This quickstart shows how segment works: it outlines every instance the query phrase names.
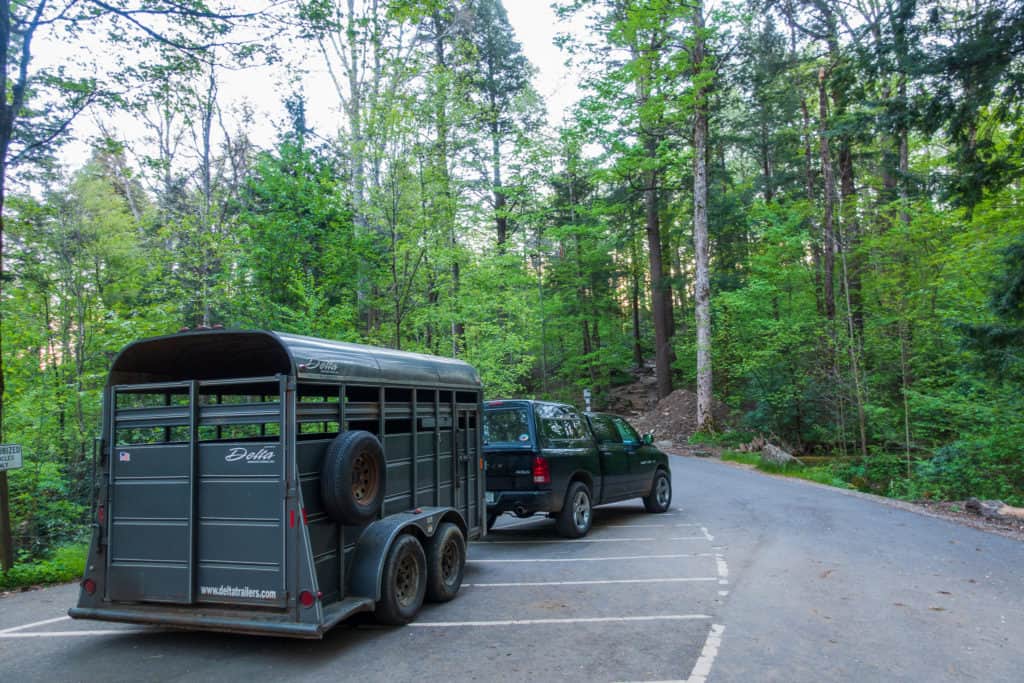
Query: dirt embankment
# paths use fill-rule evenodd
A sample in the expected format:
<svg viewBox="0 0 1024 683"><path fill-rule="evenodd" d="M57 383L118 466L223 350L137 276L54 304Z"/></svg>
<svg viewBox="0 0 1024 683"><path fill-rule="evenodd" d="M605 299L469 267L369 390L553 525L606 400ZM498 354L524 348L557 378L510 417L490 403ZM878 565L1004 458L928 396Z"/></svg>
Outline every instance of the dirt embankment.
<svg viewBox="0 0 1024 683"><path fill-rule="evenodd" d="M671 441L678 446L686 445L689 438L697 430L697 394L689 389L678 389L659 401L657 397L657 386L653 372L642 372L635 382L609 390L609 411L625 416L642 433L653 433L655 441ZM728 406L718 401L714 401L712 413L716 424L720 427L728 423L730 416Z"/></svg>

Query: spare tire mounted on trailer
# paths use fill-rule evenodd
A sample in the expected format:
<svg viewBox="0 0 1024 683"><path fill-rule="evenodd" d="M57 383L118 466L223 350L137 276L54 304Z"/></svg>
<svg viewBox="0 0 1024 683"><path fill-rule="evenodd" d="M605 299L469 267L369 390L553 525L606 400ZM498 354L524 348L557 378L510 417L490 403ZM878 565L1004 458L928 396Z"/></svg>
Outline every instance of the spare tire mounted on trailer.
<svg viewBox="0 0 1024 683"><path fill-rule="evenodd" d="M321 476L321 490L324 506L330 518L345 525L363 525L377 518L384 498L386 479L386 468L380 442L371 432L355 430L342 433L329 444L323 462Z"/></svg>

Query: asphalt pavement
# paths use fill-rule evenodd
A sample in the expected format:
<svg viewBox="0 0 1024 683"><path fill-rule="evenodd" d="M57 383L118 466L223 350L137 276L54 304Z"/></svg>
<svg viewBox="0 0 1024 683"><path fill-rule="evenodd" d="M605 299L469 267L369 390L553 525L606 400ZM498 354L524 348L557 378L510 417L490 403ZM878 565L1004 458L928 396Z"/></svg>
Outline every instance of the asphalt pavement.
<svg viewBox="0 0 1024 683"><path fill-rule="evenodd" d="M558 538L551 519L502 517L486 540L471 544L463 589L452 603L426 606L412 626L388 628L357 622L338 626L321 642L168 630L66 619L64 615L77 597L77 586L62 586L0 598L0 681L275 680L461 681L466 680L721 681L1024 681L1024 544L831 489L692 458L672 457L674 501L668 514L646 514L639 500L597 509L591 535L575 542Z"/></svg>

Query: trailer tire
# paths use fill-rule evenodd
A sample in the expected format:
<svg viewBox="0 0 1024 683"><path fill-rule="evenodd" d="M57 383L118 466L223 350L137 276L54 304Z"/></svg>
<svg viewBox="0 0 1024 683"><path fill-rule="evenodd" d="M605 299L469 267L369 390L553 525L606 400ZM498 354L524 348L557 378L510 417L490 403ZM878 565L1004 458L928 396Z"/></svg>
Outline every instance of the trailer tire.
<svg viewBox="0 0 1024 683"><path fill-rule="evenodd" d="M342 433L328 445L321 471L321 493L325 509L329 517L339 523L353 526L365 524L377 518L383 501L386 487L386 469L381 444L373 434L367 431L355 430Z"/></svg>
<svg viewBox="0 0 1024 683"><path fill-rule="evenodd" d="M424 601L427 585L427 567L425 553L418 539L409 533L399 534L392 544L385 561L381 589L381 598L375 609L375 617L378 622L389 625L405 625L414 619Z"/></svg>
<svg viewBox="0 0 1024 683"><path fill-rule="evenodd" d="M463 579L466 557L466 542L461 530L454 523L444 523L438 527L427 548L427 587L426 598L432 602L447 602L456 597Z"/></svg>

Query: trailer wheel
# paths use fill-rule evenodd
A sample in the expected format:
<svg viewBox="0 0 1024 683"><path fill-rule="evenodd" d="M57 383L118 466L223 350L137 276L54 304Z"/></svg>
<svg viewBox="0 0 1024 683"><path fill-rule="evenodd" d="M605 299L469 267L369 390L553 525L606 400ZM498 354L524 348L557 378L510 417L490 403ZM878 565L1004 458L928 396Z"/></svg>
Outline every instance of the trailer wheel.
<svg viewBox="0 0 1024 683"><path fill-rule="evenodd" d="M327 514L337 522L349 525L360 525L368 523L377 517L384 498L386 469L381 446L377 438L369 432L356 430L342 433L328 445L321 472L321 494Z"/></svg>
<svg viewBox="0 0 1024 683"><path fill-rule="evenodd" d="M381 600L376 604L375 617L379 623L391 625L403 625L409 623L417 614L424 601L427 585L427 566L424 551L419 541L411 534L401 534L394 541L388 553L385 563L381 588Z"/></svg>
<svg viewBox="0 0 1024 683"><path fill-rule="evenodd" d="M439 526L427 548L427 599L433 602L446 602L451 600L457 595L463 579L466 556L466 545L464 537L459 527L451 523L445 523Z"/></svg>

